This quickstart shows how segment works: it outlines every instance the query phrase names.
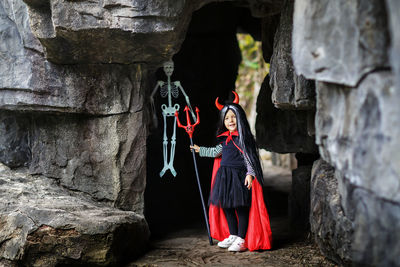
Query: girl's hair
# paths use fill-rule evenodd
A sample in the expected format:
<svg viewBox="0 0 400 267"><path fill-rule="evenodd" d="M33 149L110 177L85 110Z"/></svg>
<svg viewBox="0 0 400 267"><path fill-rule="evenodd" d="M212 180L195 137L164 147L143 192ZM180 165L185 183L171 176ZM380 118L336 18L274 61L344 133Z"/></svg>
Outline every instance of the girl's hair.
<svg viewBox="0 0 400 267"><path fill-rule="evenodd" d="M228 130L225 126L224 122L226 114L230 109L236 115L236 121L237 129L239 136L239 145L243 152L249 159L255 172L257 179L262 186L263 184L263 175L259 158L258 148L253 135L252 135L249 124L244 111L241 106L237 104L231 103L232 104L227 104L221 109L220 114L217 131L217 136L224 132Z"/></svg>

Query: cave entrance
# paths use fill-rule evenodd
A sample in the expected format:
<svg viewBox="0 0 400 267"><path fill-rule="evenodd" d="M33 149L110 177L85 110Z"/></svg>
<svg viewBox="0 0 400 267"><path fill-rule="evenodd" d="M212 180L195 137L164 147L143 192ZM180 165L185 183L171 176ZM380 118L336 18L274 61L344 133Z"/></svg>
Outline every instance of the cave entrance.
<svg viewBox="0 0 400 267"><path fill-rule="evenodd" d="M192 106L200 109L201 124L196 128L193 140L197 144L210 146L215 144L215 135L218 113L213 103L216 97L225 100L233 96L230 92L236 88L242 97L241 104L247 109L249 120L254 126L255 120L255 105L258 91L267 71L256 70L257 78L249 74L249 69L254 68L254 63L245 58L240 48L241 44L238 40L238 34L248 34L239 38L252 38L257 41L261 41L261 20L252 16L250 10L245 7L237 6L230 2L208 4L194 13L185 39L180 50L173 58L175 65L172 81L179 80L190 98ZM162 168L162 141L163 133L161 113L157 111L159 126L153 129L148 139L147 170L147 184L145 194L145 214L153 238L159 238L171 232L192 227L197 227L202 229L207 237L191 154L189 150L189 140L185 132L181 129L177 129L177 141L174 167L177 171L176 178L168 171L161 179L158 174ZM284 156L264 151L262 155L265 169L272 168L276 171L266 175L268 182L264 191L267 208L271 217L280 217L276 224L283 226L282 221L287 220L288 212L288 198L291 187L291 168L296 164L293 155ZM197 161L204 197L207 203L212 169L212 159L197 157ZM166 80L163 70L159 69L156 73L154 80ZM283 228L273 234L287 234L288 228ZM158 95L154 106L159 107L163 101ZM184 107L186 102L178 100L179 106ZM257 54L259 63L264 61L261 56ZM270 167L274 164L283 165L279 167ZM271 40L268 46L272 47Z"/></svg>

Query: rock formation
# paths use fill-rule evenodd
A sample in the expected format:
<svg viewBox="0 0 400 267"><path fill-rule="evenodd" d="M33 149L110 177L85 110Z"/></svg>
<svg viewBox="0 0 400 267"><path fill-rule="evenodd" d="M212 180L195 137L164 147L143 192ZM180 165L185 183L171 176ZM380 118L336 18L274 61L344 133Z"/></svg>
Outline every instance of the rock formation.
<svg viewBox="0 0 400 267"><path fill-rule="evenodd" d="M400 205L399 197L400 165L400 127L399 93L396 52L398 34L393 25L399 18L399 6L392 1L319 1L295 0L292 56L296 72L317 81L316 113L315 122L316 140L321 156L327 163L316 163L313 178L312 192L311 223L317 242L328 257L339 262L351 262L355 265L390 266L398 266L400 259L398 253L393 253L400 250L398 217ZM315 194L322 195L319 199Z"/></svg>
<svg viewBox="0 0 400 267"><path fill-rule="evenodd" d="M146 221L143 216L131 211L121 211L93 200L88 194L76 192L60 187L56 181L42 176L33 176L17 171L12 171L4 165L0 163L0 237L2 241L0 248L0 259L11 262L29 263L30 266L53 266L57 264L75 264L83 262L95 265L108 265L121 263L121 259L128 259L136 256L143 252L145 248L142 244L148 239L149 233Z"/></svg>

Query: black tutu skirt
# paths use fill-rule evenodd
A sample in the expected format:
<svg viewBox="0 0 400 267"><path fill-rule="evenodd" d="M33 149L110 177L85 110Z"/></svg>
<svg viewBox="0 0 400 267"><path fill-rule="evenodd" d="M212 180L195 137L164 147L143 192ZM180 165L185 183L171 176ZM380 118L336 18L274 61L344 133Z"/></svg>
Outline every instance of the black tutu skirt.
<svg viewBox="0 0 400 267"><path fill-rule="evenodd" d="M224 166L220 166L217 172L215 179L214 185L210 194L209 203L224 208L234 208L246 206L251 206L251 191L244 184L247 171L246 168L239 168Z"/></svg>

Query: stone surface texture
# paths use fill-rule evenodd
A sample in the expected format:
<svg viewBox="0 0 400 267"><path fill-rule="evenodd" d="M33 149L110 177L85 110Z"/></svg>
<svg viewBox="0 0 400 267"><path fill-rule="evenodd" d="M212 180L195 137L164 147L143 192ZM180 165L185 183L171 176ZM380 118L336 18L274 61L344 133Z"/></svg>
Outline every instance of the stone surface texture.
<svg viewBox="0 0 400 267"><path fill-rule="evenodd" d="M194 6L199 1L169 0L131 1L117 0L95 1L35 1L27 0L33 33L41 42L45 48L46 58L52 62L65 64L80 63L118 63L129 64L135 62L162 62L169 59L177 51L182 41Z"/></svg>
<svg viewBox="0 0 400 267"><path fill-rule="evenodd" d="M281 153L293 153L297 152L310 153L318 153L318 149L315 143L312 124L313 124L314 110L283 110L275 107L271 100L272 91L270 87L269 76L266 76L260 90L257 100L256 137L257 142L260 147L270 151Z"/></svg>
<svg viewBox="0 0 400 267"><path fill-rule="evenodd" d="M340 185L340 193L343 197L341 203L345 213L353 223L354 227L354 235L351 239L352 257L353 265L364 266L400 266L400 256L398 252L400 249L400 226L399 222L400 216L400 206L399 202L383 199L370 191L361 187L355 186L351 182L351 177L346 177L342 175L339 179ZM343 241L348 242L345 238Z"/></svg>
<svg viewBox="0 0 400 267"><path fill-rule="evenodd" d="M323 160L318 160L313 164L311 179L311 208L310 216L311 230L317 243L325 255L339 263L345 265L351 263L352 256L351 253L351 242L353 234L353 223L346 215L341 205L341 197L339 191L337 178L335 175L335 169Z"/></svg>
<svg viewBox="0 0 400 267"><path fill-rule="evenodd" d="M307 110L314 109L315 105L315 82L310 80L305 79L303 75L297 75L294 70L291 51L292 47L293 11L294 1L287 0L280 16L280 20L274 39L273 52L271 60L270 76L271 78L270 83L272 90L272 101L277 108L284 109L303 109Z"/></svg>
<svg viewBox="0 0 400 267"><path fill-rule="evenodd" d="M37 117L33 119L32 140L32 160L29 171L33 174L41 174L58 180L61 185L70 189L88 193L96 199L107 202L122 209L135 211L143 214L144 202L143 196L146 183L146 144L147 130L142 112L99 118L70 116L53 116Z"/></svg>
<svg viewBox="0 0 400 267"><path fill-rule="evenodd" d="M132 98L136 97L137 92L140 88L140 82L146 74L145 66L141 64L130 64L126 65L116 64L99 64L57 65L46 60L43 56L43 49L40 43L31 32L27 7L21 0L12 0L0 2L0 24L2 35L0 35L0 52L2 56L0 63L0 109L31 111L53 112L84 113L100 115L118 114L128 112L131 106Z"/></svg>
<svg viewBox="0 0 400 267"><path fill-rule="evenodd" d="M321 157L326 163L319 162L314 165L311 195L311 228L322 251L331 259L342 264L350 263L356 266L399 266L399 255L393 251L399 251L400 243L398 235L400 228L398 219L400 203L400 106L400 91L397 82L399 78L396 63L397 32L393 32L393 25L399 18L398 5L392 1L316 1L300 0L295 2L292 55L296 72L316 81L316 101L315 134Z"/></svg>
<svg viewBox="0 0 400 267"><path fill-rule="evenodd" d="M42 176L32 176L23 171L13 171L4 165L0 164L0 238L1 242L0 251L0 257L11 263L16 261L31 266L53 266L82 263L102 266L119 263L123 258L130 258L141 253L144 248L142 244L148 239L149 235L147 224L143 216L131 211L122 211L99 203L92 200L89 195L77 192L73 192L62 187L53 180Z"/></svg>
<svg viewBox="0 0 400 267"><path fill-rule="evenodd" d="M320 1L304 0L295 1L293 40L293 59L296 73L310 79L354 86L368 73L374 70L389 66L388 57L388 50L389 40L385 2L378 0L356 0L350 1L344 0L334 1L324 0Z"/></svg>
<svg viewBox="0 0 400 267"><path fill-rule="evenodd" d="M339 171L344 173L350 178L353 185L361 187L372 192L383 199L391 200L400 203L400 143L399 139L400 133L400 127L393 127L400 124L400 91L395 89L391 72L384 71L371 74L366 77L356 89L320 82L317 85L316 141L320 148L320 155Z"/></svg>
<svg viewBox="0 0 400 267"><path fill-rule="evenodd" d="M321 156L332 165L341 174L338 179L341 186L340 193L345 213L353 223L352 250L351 259L358 264L366 264L394 266L398 266L399 256L390 251L400 249L400 243L396 237L400 229L398 222L398 217L400 205L400 162L399 143L400 128L395 126L400 125L399 90L395 90L392 73L387 71L369 74L356 89L322 82L317 82L316 140L320 147Z"/></svg>
<svg viewBox="0 0 400 267"><path fill-rule="evenodd" d="M391 67L395 75L396 88L400 88L400 33L397 28L400 23L400 2L395 0L386 0L386 8L388 15L388 20L390 35L390 41L391 45L390 52L390 59Z"/></svg>

